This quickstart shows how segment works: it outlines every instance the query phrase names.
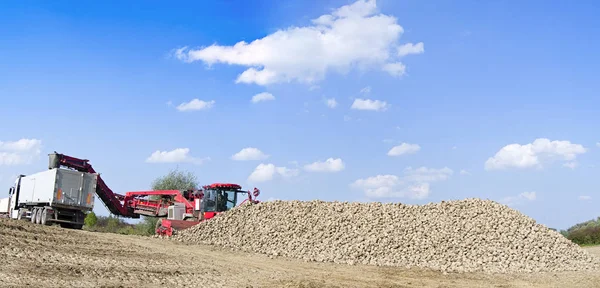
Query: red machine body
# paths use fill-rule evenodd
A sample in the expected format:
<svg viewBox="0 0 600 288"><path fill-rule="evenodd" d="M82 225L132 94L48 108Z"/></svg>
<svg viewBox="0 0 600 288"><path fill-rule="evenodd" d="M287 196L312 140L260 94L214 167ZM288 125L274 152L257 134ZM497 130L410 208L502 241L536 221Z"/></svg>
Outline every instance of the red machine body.
<svg viewBox="0 0 600 288"><path fill-rule="evenodd" d="M233 205L219 207L216 205L211 208L207 201L210 201L211 193L215 191L228 195L228 199L233 194L233 201L229 202L237 205L237 194L247 194L247 198L238 205L240 205L248 201L255 203L259 203L254 198L258 196L261 192L256 188L254 188L253 192L240 190L241 186L229 183L215 183L203 187L202 193L199 193L200 198L196 198L193 200L201 205L193 207L194 216L184 220L168 218L158 219L156 227L156 234L164 236L172 236L177 231L186 229L216 216L217 214L225 212L233 208ZM207 199L204 198L206 195Z"/></svg>
<svg viewBox="0 0 600 288"><path fill-rule="evenodd" d="M237 194L247 194L247 199L243 200L239 205L246 202L259 203L255 198L261 193L256 187L252 192L241 190L241 185L229 183L215 183L204 186L198 190L161 190L128 192L124 195L114 193L106 184L100 176L98 176L96 193L110 212L115 215L130 218L140 218L140 215L161 218L157 221L156 234L170 236L176 231L186 229L206 220L210 219L218 214L229 210L237 205ZM57 162L50 164L51 168L62 166L82 172L97 173L87 159L81 159L54 152L52 160ZM219 196L226 197L225 206L217 207L218 201L214 198ZM208 192L208 199L204 196Z"/></svg>

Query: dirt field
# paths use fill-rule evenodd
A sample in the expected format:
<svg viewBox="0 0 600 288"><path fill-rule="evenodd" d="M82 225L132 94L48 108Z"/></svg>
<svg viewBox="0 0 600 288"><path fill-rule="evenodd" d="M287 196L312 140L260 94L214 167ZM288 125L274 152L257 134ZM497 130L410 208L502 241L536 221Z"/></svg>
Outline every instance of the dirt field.
<svg viewBox="0 0 600 288"><path fill-rule="evenodd" d="M159 239L68 230L57 227L47 227L14 220L0 219L0 258L3 263L0 267L0 287L22 287L26 285L48 287L200 287L504 287L600 287L600 272L502 275L467 274L443 274L438 272L367 266L351 266L317 263L308 263L296 260L280 259L271 259L267 256L236 252L205 246L187 245ZM600 246L586 249L600 257Z"/></svg>

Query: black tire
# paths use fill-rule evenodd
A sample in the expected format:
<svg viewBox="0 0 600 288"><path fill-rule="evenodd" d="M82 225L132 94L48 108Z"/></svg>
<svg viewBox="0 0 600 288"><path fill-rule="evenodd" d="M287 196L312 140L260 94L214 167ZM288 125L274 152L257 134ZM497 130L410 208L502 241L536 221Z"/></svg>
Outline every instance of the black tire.
<svg viewBox="0 0 600 288"><path fill-rule="evenodd" d="M36 224L35 222L37 217L38 210L37 208L33 208L31 213L31 217L30 219L31 223Z"/></svg>
<svg viewBox="0 0 600 288"><path fill-rule="evenodd" d="M41 215L41 219L40 224L47 226L50 225L50 221L48 221L48 210L47 208L43 208Z"/></svg>
<svg viewBox="0 0 600 288"><path fill-rule="evenodd" d="M35 224L41 224L41 222L43 214L43 208L38 208L37 211L36 215Z"/></svg>

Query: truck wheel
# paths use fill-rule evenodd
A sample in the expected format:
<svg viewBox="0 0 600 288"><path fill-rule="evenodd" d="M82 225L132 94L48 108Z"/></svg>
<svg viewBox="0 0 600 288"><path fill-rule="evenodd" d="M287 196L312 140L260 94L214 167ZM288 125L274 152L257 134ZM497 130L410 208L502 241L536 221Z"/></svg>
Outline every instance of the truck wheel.
<svg viewBox="0 0 600 288"><path fill-rule="evenodd" d="M41 224L41 220L43 215L43 208L38 208L37 210L35 223L37 224Z"/></svg>
<svg viewBox="0 0 600 288"><path fill-rule="evenodd" d="M50 222L48 220L48 209L44 207L41 213L41 217L40 224L45 225L50 225Z"/></svg>
<svg viewBox="0 0 600 288"><path fill-rule="evenodd" d="M33 208L31 214L31 219L30 217L31 223L36 224L36 221L38 210L37 208Z"/></svg>
<svg viewBox="0 0 600 288"><path fill-rule="evenodd" d="M25 211L24 210L20 208L18 211L17 218L17 220L22 220L25 213Z"/></svg>

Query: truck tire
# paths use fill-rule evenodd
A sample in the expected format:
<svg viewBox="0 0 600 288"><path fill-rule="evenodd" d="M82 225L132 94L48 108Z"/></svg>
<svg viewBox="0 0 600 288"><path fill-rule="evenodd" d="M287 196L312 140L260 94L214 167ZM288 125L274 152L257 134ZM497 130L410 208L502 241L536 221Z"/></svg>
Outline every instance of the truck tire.
<svg viewBox="0 0 600 288"><path fill-rule="evenodd" d="M37 224L41 224L43 214L44 210L43 208L39 208L36 210L38 210L36 214L36 219L35 223Z"/></svg>
<svg viewBox="0 0 600 288"><path fill-rule="evenodd" d="M48 210L47 208L43 208L41 215L40 225L41 224L46 226L50 225L50 222L48 220Z"/></svg>
<svg viewBox="0 0 600 288"><path fill-rule="evenodd" d="M33 208L31 212L31 219L30 217L31 223L36 224L36 221L38 210L37 208Z"/></svg>

